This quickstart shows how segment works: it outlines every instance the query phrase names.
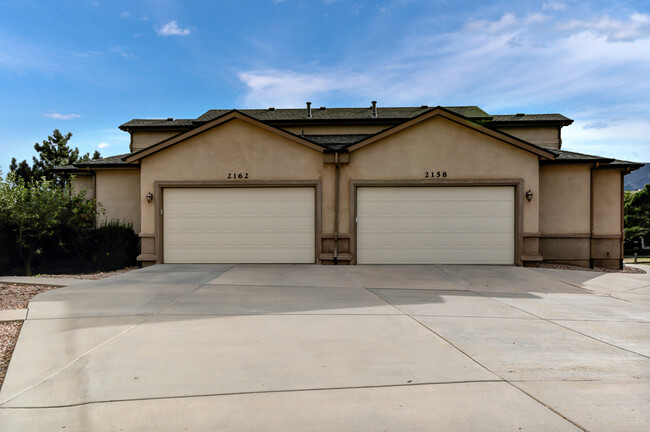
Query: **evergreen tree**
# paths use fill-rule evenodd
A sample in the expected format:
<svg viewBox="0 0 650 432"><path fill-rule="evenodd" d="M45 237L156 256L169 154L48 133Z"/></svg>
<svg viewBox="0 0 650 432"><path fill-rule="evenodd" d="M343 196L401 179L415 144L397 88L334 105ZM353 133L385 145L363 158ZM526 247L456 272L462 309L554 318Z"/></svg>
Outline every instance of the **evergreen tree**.
<svg viewBox="0 0 650 432"><path fill-rule="evenodd" d="M43 140L41 144L35 143L34 147L37 152L37 157L33 157L33 163L31 168L25 159L18 165L14 157L10 166L10 171L22 178L25 182L29 182L43 178L50 180L61 187L69 182L69 176L54 173L51 170L56 167L65 166L100 158L101 156L99 152L95 151L91 158L89 153L79 156L79 148L72 148L67 144L73 134L69 132L64 135L56 128L52 135L48 136L47 140Z"/></svg>
<svg viewBox="0 0 650 432"><path fill-rule="evenodd" d="M631 240L640 237L647 237L650 233L650 184L646 184L644 188L636 192L625 191L624 215L625 233L626 239Z"/></svg>

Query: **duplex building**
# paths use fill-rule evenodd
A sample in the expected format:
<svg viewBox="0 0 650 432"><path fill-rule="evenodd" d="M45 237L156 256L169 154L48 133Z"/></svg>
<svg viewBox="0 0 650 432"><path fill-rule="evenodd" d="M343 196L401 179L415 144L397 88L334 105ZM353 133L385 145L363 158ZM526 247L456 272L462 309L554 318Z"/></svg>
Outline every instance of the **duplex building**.
<svg viewBox="0 0 650 432"><path fill-rule="evenodd" d="M643 165L563 150L561 130L573 121L559 114L490 115L476 106L446 107L380 107L374 102L365 108L312 108L290 109L210 110L195 119L132 119L119 128L131 134L130 153L61 168L75 175L74 188L85 189L105 207L105 217L132 221L141 238L141 262L145 265L156 263L300 263L345 264L397 263L410 264L437 263L533 265L543 261L589 266L621 267L622 263L623 223L623 175Z"/></svg>

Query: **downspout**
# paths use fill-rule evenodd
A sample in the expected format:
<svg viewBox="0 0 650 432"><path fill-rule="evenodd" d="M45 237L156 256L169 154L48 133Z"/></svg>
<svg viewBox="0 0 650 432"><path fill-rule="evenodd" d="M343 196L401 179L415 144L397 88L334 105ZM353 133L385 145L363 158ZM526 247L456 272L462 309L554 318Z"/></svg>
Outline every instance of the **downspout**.
<svg viewBox="0 0 650 432"><path fill-rule="evenodd" d="M624 207L625 199L624 195L625 193L624 180L624 176L631 171L630 167L625 168L627 169L621 171L621 194L620 201L621 199L620 208L620 228L621 232L620 255L620 261L619 268L622 270L624 267L624 248L625 234L624 227L625 229L624 216ZM641 238L642 242L642 249L643 247L643 238Z"/></svg>
<svg viewBox="0 0 650 432"><path fill-rule="evenodd" d="M589 267L593 269L594 268L593 251L594 211L594 170L599 167L600 163L596 162L590 171L590 220L589 253Z"/></svg>
<svg viewBox="0 0 650 432"><path fill-rule="evenodd" d="M338 238L339 216L339 192L340 174L339 157L339 153L335 152L334 156L335 168L335 196L334 219L334 265L337 265L338 261Z"/></svg>

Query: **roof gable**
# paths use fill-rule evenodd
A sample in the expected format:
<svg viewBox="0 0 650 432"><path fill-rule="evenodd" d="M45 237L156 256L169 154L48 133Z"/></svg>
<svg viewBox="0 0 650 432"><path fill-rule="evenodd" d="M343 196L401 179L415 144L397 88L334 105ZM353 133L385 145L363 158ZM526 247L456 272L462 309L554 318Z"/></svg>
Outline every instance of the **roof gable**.
<svg viewBox="0 0 650 432"><path fill-rule="evenodd" d="M317 151L323 152L324 148L312 142L294 134L270 125L264 123L237 110L231 110L219 116L204 124L169 138L151 146L133 153L125 158L127 163L136 163L146 157L198 135L235 119L241 120L248 123L270 132L276 134Z"/></svg>
<svg viewBox="0 0 650 432"><path fill-rule="evenodd" d="M439 106L430 109L414 118L377 133L366 138L347 148L347 150L351 152L371 144L423 121L436 117L441 117L478 132L489 136L505 143L535 154L541 157L551 160L555 158L555 154L550 151L505 133L485 127L468 120L462 116Z"/></svg>

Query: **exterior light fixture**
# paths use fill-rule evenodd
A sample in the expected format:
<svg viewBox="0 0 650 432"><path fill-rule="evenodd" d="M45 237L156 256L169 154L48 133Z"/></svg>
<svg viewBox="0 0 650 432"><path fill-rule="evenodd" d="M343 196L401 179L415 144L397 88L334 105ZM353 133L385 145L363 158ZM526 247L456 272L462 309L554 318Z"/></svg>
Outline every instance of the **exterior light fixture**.
<svg viewBox="0 0 650 432"><path fill-rule="evenodd" d="M146 196L146 199L148 203L151 203L153 199L153 194L150 192L148 192Z"/></svg>
<svg viewBox="0 0 650 432"><path fill-rule="evenodd" d="M533 196L533 194L531 190L529 189L525 194L526 199L530 202L532 200Z"/></svg>

